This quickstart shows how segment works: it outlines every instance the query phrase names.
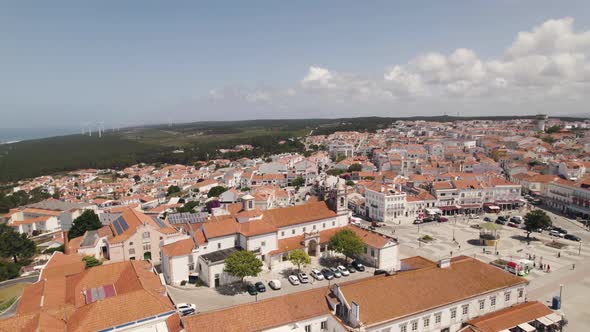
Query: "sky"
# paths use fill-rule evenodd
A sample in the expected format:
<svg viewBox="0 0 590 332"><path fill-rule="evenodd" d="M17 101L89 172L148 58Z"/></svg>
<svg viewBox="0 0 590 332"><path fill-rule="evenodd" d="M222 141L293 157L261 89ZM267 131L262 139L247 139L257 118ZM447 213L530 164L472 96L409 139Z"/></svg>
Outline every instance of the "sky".
<svg viewBox="0 0 590 332"><path fill-rule="evenodd" d="M547 113L552 115L586 113L590 95L590 1L519 0L395 1L160 1L56 1L0 1L0 128L79 128L85 124L104 122L106 127L199 121L274 118L323 118L369 116L455 115L501 115Z"/></svg>

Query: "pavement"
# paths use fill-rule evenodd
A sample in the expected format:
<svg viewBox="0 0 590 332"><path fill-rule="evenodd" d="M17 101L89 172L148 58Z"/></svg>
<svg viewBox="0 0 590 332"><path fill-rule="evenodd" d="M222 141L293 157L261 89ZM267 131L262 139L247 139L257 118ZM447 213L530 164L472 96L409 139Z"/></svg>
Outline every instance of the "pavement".
<svg viewBox="0 0 590 332"><path fill-rule="evenodd" d="M22 283L33 283L37 281L38 279L38 275L31 275L29 276L23 277L15 279L5 280L7 281L0 282L0 289L5 287L9 287L15 284ZM18 304L18 300L14 302L12 306L0 314L0 319L11 317L16 314L16 309Z"/></svg>
<svg viewBox="0 0 590 332"><path fill-rule="evenodd" d="M320 287L326 287L335 282L343 282L371 277L374 273L374 269L369 267L363 272L352 273L348 276L343 276L330 281L326 280L320 281L316 280L309 275L310 269L316 269L321 270L318 260L314 257L312 260L312 264L301 269L308 274L310 280L309 284L291 285L287 279L288 275L298 272L290 268L282 271L275 269L271 271L265 271L255 278L247 278L244 282L251 283L255 283L262 280L266 286L266 292L260 293L256 296L252 296L246 292L244 287L239 284L215 289L206 287L183 287L167 286L168 294L174 303L194 303L197 307L197 312L205 312L246 303L251 303L256 301L293 293ZM273 290L268 286L268 282L274 279L279 279L282 287L280 290Z"/></svg>

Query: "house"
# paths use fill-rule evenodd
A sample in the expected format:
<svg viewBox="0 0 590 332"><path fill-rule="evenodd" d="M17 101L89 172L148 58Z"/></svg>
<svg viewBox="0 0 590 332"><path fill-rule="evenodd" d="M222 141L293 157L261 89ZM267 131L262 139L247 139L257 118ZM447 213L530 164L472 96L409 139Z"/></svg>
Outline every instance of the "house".
<svg viewBox="0 0 590 332"><path fill-rule="evenodd" d="M312 332L329 331L340 332L358 330L370 332L446 331L452 332L460 330L465 322L525 302L527 281L476 259L464 256L460 256L435 263L421 257L412 257L401 261L402 269L392 275L384 275L340 283L336 281L329 289L317 288L249 303L185 318L184 323L186 331L282 331L301 331ZM260 312L273 313L261 316Z"/></svg>
<svg viewBox="0 0 590 332"><path fill-rule="evenodd" d="M194 280L199 279L213 288L233 280L223 273L222 266L218 266L232 250L248 250L254 252L267 269L279 268L285 264L291 264L287 262L290 251L302 249L312 256L330 255L327 245L330 238L339 230L349 229L357 233L365 243L365 251L359 258L369 265L390 270L399 269L397 241L393 239L349 224L349 212L347 207L346 191L342 184L336 189L331 189L325 193L327 200L311 201L306 204L265 210L256 208L254 198L249 195L243 196L241 204L229 205L227 214L214 216L208 222L188 224L183 226L189 236L175 242L165 244L162 248L162 272L168 284L177 284L184 280ZM220 251L224 254L213 254Z"/></svg>
<svg viewBox="0 0 590 332"><path fill-rule="evenodd" d="M81 237L72 239L68 245L70 252L90 255L113 262L132 260L149 260L155 264L160 263L160 244L175 238L182 238L183 232L173 227L167 220L162 220L155 216L151 217L136 210L127 208L112 223L94 231L88 231Z"/></svg>
<svg viewBox="0 0 590 332"><path fill-rule="evenodd" d="M42 270L38 281L26 287L17 305L15 316L0 320L0 331L70 331L74 332L99 331L152 331L177 332L181 330L180 318L159 279L148 262L142 261L131 261L102 265L86 269L80 255L65 255L56 251Z"/></svg>
<svg viewBox="0 0 590 332"><path fill-rule="evenodd" d="M466 322L466 326L460 331L469 332L499 332L515 330L516 329L524 331L556 331L560 330L564 322L563 318L560 314L555 313L544 304L537 301L531 301L517 304L473 319Z"/></svg>

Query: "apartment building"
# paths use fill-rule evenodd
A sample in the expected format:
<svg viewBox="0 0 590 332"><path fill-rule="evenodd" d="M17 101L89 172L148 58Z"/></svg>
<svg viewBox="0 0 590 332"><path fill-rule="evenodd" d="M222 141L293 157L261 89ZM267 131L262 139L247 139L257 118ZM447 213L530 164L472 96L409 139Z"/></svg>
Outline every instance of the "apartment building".
<svg viewBox="0 0 590 332"><path fill-rule="evenodd" d="M365 192L366 206L368 210L367 216L374 220L384 222L392 222L397 218L405 215L407 201L406 200L407 194L401 190L401 186L397 185L390 185L377 183L373 183L365 188Z"/></svg>

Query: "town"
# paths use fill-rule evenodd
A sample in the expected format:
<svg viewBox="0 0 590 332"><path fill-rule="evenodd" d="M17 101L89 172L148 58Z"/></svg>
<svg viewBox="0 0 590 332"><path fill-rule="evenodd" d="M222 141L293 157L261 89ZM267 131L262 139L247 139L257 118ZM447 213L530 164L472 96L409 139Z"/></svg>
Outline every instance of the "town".
<svg viewBox="0 0 590 332"><path fill-rule="evenodd" d="M486 332L583 331L590 323L584 304L590 269L590 136L590 121L565 121L541 113L532 119L429 121L396 121L373 131L343 131L297 138L304 146L304 153L269 154L259 158L209 159L190 164L137 164L118 169L83 169L50 174L14 183L0 199L0 248L1 262L0 305L0 330L47 331L369 331L391 332L442 331ZM256 146L242 144L219 149L221 155L252 150Z"/></svg>

